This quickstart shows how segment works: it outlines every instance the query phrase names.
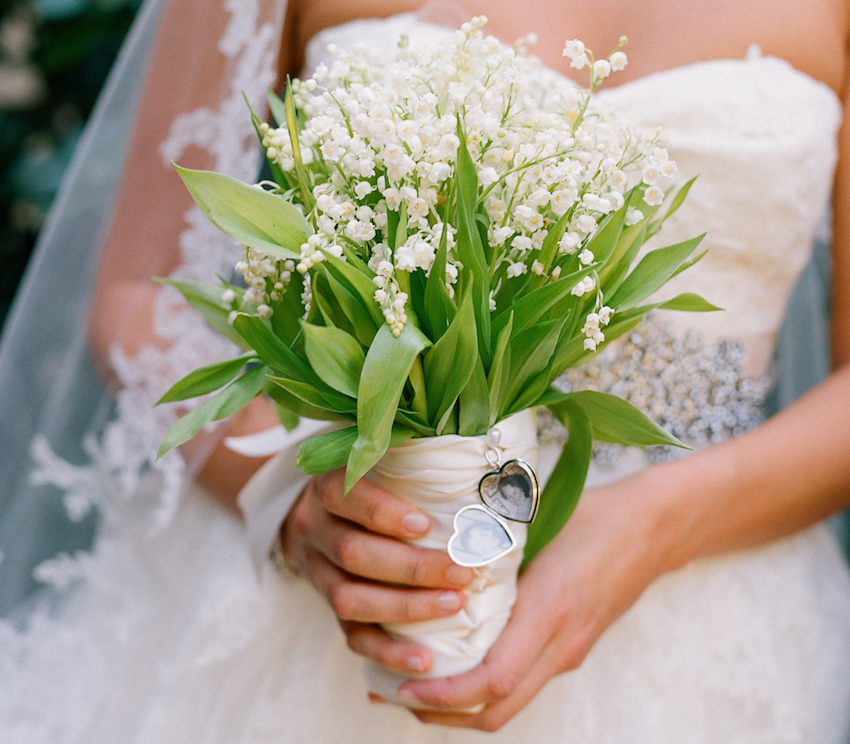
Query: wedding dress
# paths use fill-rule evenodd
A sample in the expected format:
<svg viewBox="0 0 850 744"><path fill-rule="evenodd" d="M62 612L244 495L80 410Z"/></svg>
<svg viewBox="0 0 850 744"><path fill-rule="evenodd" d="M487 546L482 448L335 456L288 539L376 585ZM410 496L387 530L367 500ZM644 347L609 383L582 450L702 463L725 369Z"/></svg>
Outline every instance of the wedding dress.
<svg viewBox="0 0 850 744"><path fill-rule="evenodd" d="M278 575L268 564L258 579L242 524L195 487L164 499L162 473L143 471L132 497L103 501L99 532L91 552L47 562L38 573L54 590L0 624L0 742L207 744L314 742L410 743L519 742L578 744L786 743L845 744L850 736L850 576L833 538L823 525L761 548L695 562L660 579L603 635L579 669L553 679L525 710L495 735L422 725L403 709L368 704L361 659L348 650L331 610L306 581ZM599 387L626 395L698 447L758 424L770 349L789 292L806 258L830 192L841 107L833 91L784 62L752 51L746 59L699 62L605 90L599 100L669 132L667 147L683 174L701 174L685 205L663 230L667 243L707 230L707 257L668 286L669 292L696 291L727 310L722 314L665 314L637 330L590 369L570 377L564 384ZM384 20L363 20L321 32L308 49L308 67L323 59L328 42L391 48L401 31L426 42L450 32L406 15ZM43 444L38 477L60 482L84 499L86 483L121 478L108 456L121 440L90 447L100 457L101 471L68 465ZM662 453L600 451L590 477L597 482L622 476ZM200 251L181 268L185 276L208 276Z"/></svg>

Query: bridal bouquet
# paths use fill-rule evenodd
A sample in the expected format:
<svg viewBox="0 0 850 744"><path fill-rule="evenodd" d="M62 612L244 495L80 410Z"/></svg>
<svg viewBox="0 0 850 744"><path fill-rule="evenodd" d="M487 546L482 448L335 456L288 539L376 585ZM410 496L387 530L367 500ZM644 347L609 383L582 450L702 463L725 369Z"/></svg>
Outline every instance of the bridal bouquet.
<svg viewBox="0 0 850 744"><path fill-rule="evenodd" d="M297 465L309 474L346 466L346 490L395 451L407 452L416 443L475 441L471 498L451 507L449 554L462 565L483 566L517 545L501 518L531 524L524 549L527 561L557 533L574 508L584 482L593 438L633 445L680 444L625 401L597 392L560 393L552 384L568 367L583 363L656 307L698 311L717 309L689 293L659 305L646 299L674 275L695 262L700 238L648 251L641 249L682 202L690 185L665 191L677 169L662 146L662 133L637 128L595 104L592 93L604 78L627 63L621 48L599 61L578 40L566 43L573 67L591 70L586 90L542 69L538 61L480 32L485 19L477 17L440 46L418 47L403 38L390 58L332 49L333 64L319 66L311 79L291 82L284 100L269 96L276 126L253 119L274 179L249 186L219 174L178 169L198 205L219 228L246 247L237 268L245 283L210 286L171 281L213 326L247 351L241 356L199 369L171 388L162 401L175 401L219 391L172 426L162 445L163 452L187 440L208 422L233 414L260 393L270 396L288 426L300 416L346 422L345 427L302 443ZM523 445L510 438L514 414L545 404L569 430L569 441L541 496L530 455L502 461L509 447L535 447L533 426ZM450 454L431 462L429 473L452 467ZM487 541L494 522L499 534Z"/></svg>

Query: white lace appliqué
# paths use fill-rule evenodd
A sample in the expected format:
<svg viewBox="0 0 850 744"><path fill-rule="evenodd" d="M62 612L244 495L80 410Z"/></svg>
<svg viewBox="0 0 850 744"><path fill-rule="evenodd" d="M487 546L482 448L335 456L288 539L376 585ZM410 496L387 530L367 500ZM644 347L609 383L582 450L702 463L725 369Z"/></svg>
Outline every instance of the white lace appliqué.
<svg viewBox="0 0 850 744"><path fill-rule="evenodd" d="M93 506L98 506L108 521L110 499L133 497L145 472L156 471L162 483L157 491L159 503L152 509L150 528L156 531L170 524L185 480L186 464L176 451L156 461L155 454L163 435L177 415L166 407L153 407L167 387L197 367L232 354L234 348L210 328L196 311L188 307L175 289L164 287L157 294L154 310L154 332L171 343L165 350L149 345L132 357L116 345L111 351L110 362L122 386L116 397L116 413L99 438L89 437L85 445L91 462L83 466L72 465L55 455L44 437L35 440L32 450L36 466L31 478L38 483L54 483L67 494L65 501L71 517L78 519ZM259 0L227 0L224 7L230 17L218 47L231 66L228 91L218 108L200 108L177 117L159 150L166 168L190 147L200 148L210 154L210 169L246 181L254 180L258 171L260 152L243 96L260 109L266 91L274 84L278 36L275 22L261 22ZM186 227L180 236L180 264L170 278L214 283L218 276L230 276L240 250L205 218L196 206L185 214Z"/></svg>

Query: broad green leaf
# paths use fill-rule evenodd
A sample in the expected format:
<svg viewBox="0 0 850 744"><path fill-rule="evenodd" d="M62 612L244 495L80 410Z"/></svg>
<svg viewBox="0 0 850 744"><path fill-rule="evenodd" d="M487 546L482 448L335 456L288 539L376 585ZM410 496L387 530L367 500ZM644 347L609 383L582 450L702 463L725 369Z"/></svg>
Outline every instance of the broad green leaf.
<svg viewBox="0 0 850 744"><path fill-rule="evenodd" d="M424 312L421 319L426 333L432 340L437 341L445 332L455 312L454 304L448 295L445 284L447 248L447 231L448 227L446 223L426 284L424 295Z"/></svg>
<svg viewBox="0 0 850 744"><path fill-rule="evenodd" d="M590 421L595 439L625 445L642 446L669 445L690 449L689 447L657 425L643 413L629 402L617 396L595 391L584 390L572 393L563 394L562 401L579 406ZM561 403L548 403L549 407L554 410Z"/></svg>
<svg viewBox="0 0 850 744"><path fill-rule="evenodd" d="M300 247L313 231L301 212L282 197L255 186L246 184L226 175L204 171L192 170L175 166L195 201L207 217L224 233L247 246L281 259L300 260Z"/></svg>
<svg viewBox="0 0 850 744"><path fill-rule="evenodd" d="M607 261L615 249L623 229L626 212L630 204L630 199L626 199L625 205L612 215L606 218L601 226L585 247L594 254L594 261L601 264Z"/></svg>
<svg viewBox="0 0 850 744"><path fill-rule="evenodd" d="M322 380L336 390L356 399L360 375L365 358L363 349L356 339L344 331L337 328L316 326L305 322L303 328L305 336L305 351L312 368Z"/></svg>
<svg viewBox="0 0 850 744"><path fill-rule="evenodd" d="M420 437L425 437L436 436L436 431L435 427L430 426L419 415L414 412L399 408L396 413L394 421L401 427L408 428Z"/></svg>
<svg viewBox="0 0 850 744"><path fill-rule="evenodd" d="M459 409L458 432L461 436L477 436L485 433L489 427L489 390L486 375L480 358L476 355L476 361L473 371L466 386L459 396Z"/></svg>
<svg viewBox="0 0 850 744"><path fill-rule="evenodd" d="M614 295L605 301L614 308L628 309L645 299L660 287L674 274L676 270L693 252L705 235L702 235L687 241L652 251L646 255L624 281Z"/></svg>
<svg viewBox="0 0 850 744"><path fill-rule="evenodd" d="M232 380L240 372L247 362L258 358L253 351L232 359L225 360L207 365L195 370L171 387L160 399L155 405L184 400L213 392Z"/></svg>
<svg viewBox="0 0 850 744"><path fill-rule="evenodd" d="M693 312L708 312L719 311L723 309L712 304L700 296L693 293L682 293L669 300L658 304L658 308L662 309Z"/></svg>
<svg viewBox="0 0 850 744"><path fill-rule="evenodd" d="M515 410L514 403L531 379L547 369L551 362L565 319L560 318L535 325L521 332L511 340L511 378L507 393L500 406L504 411Z"/></svg>
<svg viewBox="0 0 850 744"><path fill-rule="evenodd" d="M347 285L360 300L378 328L387 325L379 305L374 298L374 294L377 287L372 281L373 275L368 275L325 251L325 269L339 281Z"/></svg>
<svg viewBox="0 0 850 744"><path fill-rule="evenodd" d="M246 342L235 330L229 320L231 309L230 305L222 300L222 293L225 288L220 285L169 279L155 278L156 282L176 288L183 296L191 307L198 311L215 331L243 349L247 348ZM241 294L242 290L234 288L237 295Z"/></svg>
<svg viewBox="0 0 850 744"><path fill-rule="evenodd" d="M513 312L509 312L507 322L499 333L493 357L493 361L488 378L489 394L489 422L491 426L501 417L500 403L503 393L508 384L511 365L511 355L509 343L513 327Z"/></svg>
<svg viewBox="0 0 850 744"><path fill-rule="evenodd" d="M270 382L286 391L313 408L340 415L337 417L354 417L356 410L356 402L351 398L337 394L329 395L325 392L321 392L309 383L288 378L271 375L268 378Z"/></svg>
<svg viewBox="0 0 850 744"><path fill-rule="evenodd" d="M397 339L387 324L382 325L366 355L358 388L357 409L358 438L352 447L348 462L345 485L345 493L380 459L389 445L391 431L403 389L411 368L418 354L430 345L430 341L413 325L408 322Z"/></svg>
<svg viewBox="0 0 850 744"><path fill-rule="evenodd" d="M704 248L704 250L683 262L674 272L671 277L671 278L676 276L702 260L709 250Z"/></svg>
<svg viewBox="0 0 850 744"><path fill-rule="evenodd" d="M261 365L251 369L218 393L178 420L170 427L161 444L157 455L158 459L175 447L187 442L208 423L225 418L239 411L261 392L266 383L267 367Z"/></svg>
<svg viewBox="0 0 850 744"><path fill-rule="evenodd" d="M449 408L453 406L461 392L466 386L473 371L478 355L476 327L472 304L472 292L467 292L461 304L458 312L446 331L424 356L424 368L428 421L437 425ZM442 431L437 427L438 434Z"/></svg>
<svg viewBox="0 0 850 744"><path fill-rule="evenodd" d="M318 420L336 421L341 420L353 420L353 415L339 413L310 405L280 386L279 382L267 385L266 392L279 409L283 409L294 416ZM277 378L278 382L285 378ZM274 383L274 379L269 381Z"/></svg>
<svg viewBox="0 0 850 744"><path fill-rule="evenodd" d="M478 179L476 169L467 148L464 132L458 123L457 135L460 141L457 158L456 176L457 188L457 219L456 252L461 263L470 274L473 294L473 304L479 340L479 354L486 370L490 364L490 340L491 336L489 300L489 271L475 217L475 210L478 193ZM463 285L459 290L464 293L469 289Z"/></svg>
<svg viewBox="0 0 850 744"><path fill-rule="evenodd" d="M539 508L535 521L529 526L524 555L523 566L527 565L560 531L574 511L583 489L592 453L592 440L590 423L580 407L567 401L554 406L552 412L568 430L568 438L561 455L541 494Z"/></svg>
<svg viewBox="0 0 850 744"><path fill-rule="evenodd" d="M357 437L357 426L352 426L305 440L300 446L296 460L297 467L309 475L327 472L345 465L352 447ZM414 432L403 427L393 426L390 439L390 447L395 446L414 437Z"/></svg>
<svg viewBox="0 0 850 744"><path fill-rule="evenodd" d="M239 313L233 323L234 328L269 367L286 377L313 382L319 382L318 378L306 363L277 337L261 319L255 316Z"/></svg>
<svg viewBox="0 0 850 744"><path fill-rule="evenodd" d="M280 300L270 302L273 312L270 322L273 333L292 349L301 332L300 320L304 311L301 299L303 288L303 280L299 272L292 272L293 274Z"/></svg>
<svg viewBox="0 0 850 744"><path fill-rule="evenodd" d="M512 313L514 317L514 334L521 332L541 319L561 300L566 297L579 281L590 274L594 270L593 266L589 266L548 283L528 293L512 304L493 321L493 334L500 334L506 323L508 315Z"/></svg>
<svg viewBox="0 0 850 744"><path fill-rule="evenodd" d="M323 271L330 290L340 309L348 319L358 341L367 348L371 345L378 328L372 316L360 296L354 294L336 279L322 262L319 266Z"/></svg>
<svg viewBox="0 0 850 744"><path fill-rule="evenodd" d="M647 226L650 219L648 215L636 224L623 229L613 252L606 263L599 271L600 285L608 297L618 288L629 271L641 248L645 244L647 237Z"/></svg>
<svg viewBox="0 0 850 744"><path fill-rule="evenodd" d="M665 221L677 211L687 196L697 177L695 176L682 186L674 196L661 221Z"/></svg>

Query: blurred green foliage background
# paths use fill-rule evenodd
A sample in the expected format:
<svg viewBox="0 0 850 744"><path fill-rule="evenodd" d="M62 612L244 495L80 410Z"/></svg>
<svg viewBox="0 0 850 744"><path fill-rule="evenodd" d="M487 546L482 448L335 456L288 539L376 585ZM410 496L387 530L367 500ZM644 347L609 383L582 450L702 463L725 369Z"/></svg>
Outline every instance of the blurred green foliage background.
<svg viewBox="0 0 850 744"><path fill-rule="evenodd" d="M141 0L0 0L0 326L4 319L47 211L60 183L82 129Z"/></svg>

